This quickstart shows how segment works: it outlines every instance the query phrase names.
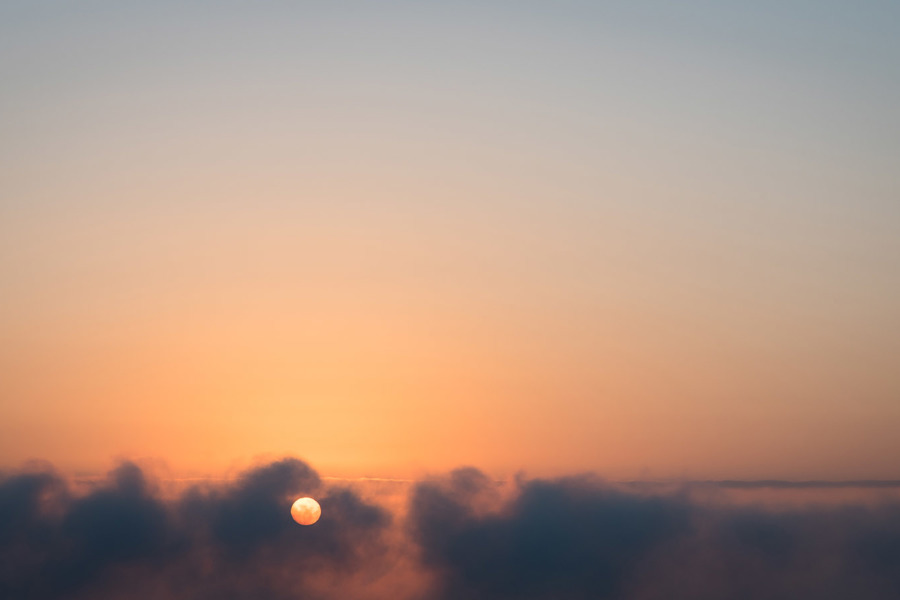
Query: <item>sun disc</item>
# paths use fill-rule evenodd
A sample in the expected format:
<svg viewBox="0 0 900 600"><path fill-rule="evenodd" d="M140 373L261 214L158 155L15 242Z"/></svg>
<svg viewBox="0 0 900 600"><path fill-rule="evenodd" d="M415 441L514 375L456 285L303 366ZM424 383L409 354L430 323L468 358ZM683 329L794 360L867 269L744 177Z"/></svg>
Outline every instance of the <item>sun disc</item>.
<svg viewBox="0 0 900 600"><path fill-rule="evenodd" d="M291 507L291 514L293 519L298 523L305 526L311 525L315 523L319 520L321 513L321 507L317 501L309 497L303 497L296 500Z"/></svg>

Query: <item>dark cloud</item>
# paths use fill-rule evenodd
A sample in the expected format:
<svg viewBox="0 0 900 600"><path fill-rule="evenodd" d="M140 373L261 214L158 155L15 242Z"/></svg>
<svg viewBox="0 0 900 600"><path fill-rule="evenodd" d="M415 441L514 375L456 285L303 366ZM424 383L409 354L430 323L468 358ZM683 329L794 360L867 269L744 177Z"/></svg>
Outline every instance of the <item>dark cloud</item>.
<svg viewBox="0 0 900 600"><path fill-rule="evenodd" d="M449 598L614 598L620 594L644 558L686 532L691 527L689 506L681 502L623 494L591 478L571 478L551 482L538 480L522 482L514 498L499 510L479 514L471 500L489 492L492 484L486 477L470 472L453 474L448 481L421 483L411 497L411 531L421 546L423 562L440 574L444 589L440 595Z"/></svg>
<svg viewBox="0 0 900 600"><path fill-rule="evenodd" d="M900 597L900 509L897 505L808 507L789 510L702 503L687 493L643 494L608 485L592 477L520 481L511 496L487 510L479 508L496 485L478 473L468 472L418 484L411 494L409 531L420 547L422 565L435 574L434 598L464 599L574 599L585 598L635 600L793 599L797 598L883 600Z"/></svg>
<svg viewBox="0 0 900 600"><path fill-rule="evenodd" d="M67 598L235 598L293 598L310 596L326 574L347 574L377 563L384 554L383 534L390 522L390 514L364 501L351 489L333 487L324 490L317 474L304 462L287 458L243 473L236 481L220 485L191 487L175 498L164 498L138 465L125 462L85 494L73 494L65 481L50 469L6 477L0 484L0 598L44 599ZM291 521L289 505L297 495L315 493L324 510L318 525L306 529Z"/></svg>
<svg viewBox="0 0 900 600"><path fill-rule="evenodd" d="M319 477L308 465L295 459L285 459L244 473L235 484L223 490L216 489L204 494L199 491L192 491L184 507L194 523L203 523L208 519L209 531L217 545L232 552L243 554L251 553L261 545L280 540L295 529L291 520L286 518L285 507L297 496L314 492L320 485Z"/></svg>
<svg viewBox="0 0 900 600"><path fill-rule="evenodd" d="M252 469L231 481L188 486L177 493L162 493L153 478L135 464L124 463L86 489L73 487L49 466L0 477L0 598L15 600L112 600L267 600L352 598L356 600L542 600L546 599L687 600L755 599L894 600L900 596L900 505L892 503L793 505L789 509L758 506L694 494L694 484L681 489L611 485L591 476L500 483L471 468L411 484L405 508L393 503L395 515L370 499L373 488L326 483L303 461L285 459ZM323 517L314 527L299 527L289 518L290 501L306 493L315 496L323 506Z"/></svg>

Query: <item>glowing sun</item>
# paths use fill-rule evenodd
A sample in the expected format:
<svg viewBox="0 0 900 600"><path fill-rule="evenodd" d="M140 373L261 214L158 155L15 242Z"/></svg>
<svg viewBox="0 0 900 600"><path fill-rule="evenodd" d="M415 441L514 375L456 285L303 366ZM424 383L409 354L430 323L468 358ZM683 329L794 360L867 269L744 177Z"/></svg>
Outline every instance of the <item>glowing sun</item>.
<svg viewBox="0 0 900 600"><path fill-rule="evenodd" d="M308 497L303 497L296 500L291 507L291 514L294 520L299 524L308 526L314 524L319 520L321 513L321 508L318 502L312 498Z"/></svg>

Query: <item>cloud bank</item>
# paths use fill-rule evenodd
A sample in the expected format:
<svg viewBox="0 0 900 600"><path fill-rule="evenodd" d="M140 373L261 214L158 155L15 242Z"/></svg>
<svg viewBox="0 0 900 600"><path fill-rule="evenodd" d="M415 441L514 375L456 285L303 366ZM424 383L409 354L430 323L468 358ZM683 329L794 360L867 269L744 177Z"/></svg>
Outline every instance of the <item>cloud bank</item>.
<svg viewBox="0 0 900 600"><path fill-rule="evenodd" d="M391 516L380 507L366 503L349 489L338 487L323 488L318 475L304 462L287 458L249 471L233 482L217 486L192 486L175 498L164 498L136 464L124 463L110 473L108 479L83 496L75 497L63 479L52 471L22 473L6 478L0 485L0 598L69 598L245 598L274 599L308 597L325 575L339 575L377 564ZM298 495L316 493L328 517L317 526L306 528L295 525L285 507Z"/></svg>
<svg viewBox="0 0 900 600"><path fill-rule="evenodd" d="M647 493L611 485L591 475L554 479L521 479L503 486L472 468L410 484L404 507L390 507L356 487L326 483L306 462L288 458L248 470L232 481L191 485L174 495L162 494L154 479L134 463L124 463L87 491L78 491L50 467L8 474L0 480L0 597L14 599L186 599L407 598L411 600L480 599L610 599L633 600L793 599L800 598L878 600L900 598L900 506L896 502L798 506L787 509L700 501L687 492ZM319 498L324 516L314 527L301 527L292 522L288 508L295 497L309 494Z"/></svg>

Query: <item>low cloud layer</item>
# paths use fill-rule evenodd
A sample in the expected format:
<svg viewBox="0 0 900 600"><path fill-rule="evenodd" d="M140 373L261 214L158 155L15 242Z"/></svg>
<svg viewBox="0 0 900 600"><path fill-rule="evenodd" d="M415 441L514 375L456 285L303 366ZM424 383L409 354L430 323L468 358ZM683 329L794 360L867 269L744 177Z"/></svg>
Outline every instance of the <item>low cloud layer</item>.
<svg viewBox="0 0 900 600"><path fill-rule="evenodd" d="M443 480L418 484L411 497L410 529L422 552L423 564L439 575L434 597L444 599L612 599L635 600L793 599L802 598L874 600L900 598L900 504L791 507L787 510L697 501L687 490L663 495L628 493L590 477L521 481L516 492L496 510L478 513L479 498L490 494L494 484L478 473L459 472Z"/></svg>
<svg viewBox="0 0 900 600"><path fill-rule="evenodd" d="M360 487L324 483L313 469L300 460L285 459L248 470L233 481L192 485L174 494L161 494L153 478L134 463L123 463L88 490L77 490L50 468L14 473L0 479L0 597L14 599L213 599L382 598L418 600L564 599L679 600L818 598L825 599L885 600L900 597L900 506L896 502L772 507L703 501L687 491L651 493L610 485L592 476L551 479L523 479L501 485L473 468L410 484L403 507L386 504ZM320 499L323 518L313 527L298 527L289 516L291 500L307 494Z"/></svg>
<svg viewBox="0 0 900 600"><path fill-rule="evenodd" d="M0 598L67 598L249 598L272 599L308 597L325 576L337 576L376 564L383 549L383 535L392 517L380 507L365 502L351 490L338 487L323 488L317 473L300 460L286 459L248 471L227 485L190 487L176 498L164 499L139 467L129 462L121 465L93 490L76 498L63 479L50 470L9 476L0 486ZM291 520L288 508L296 496L315 493L327 515L316 527L300 527Z"/></svg>

